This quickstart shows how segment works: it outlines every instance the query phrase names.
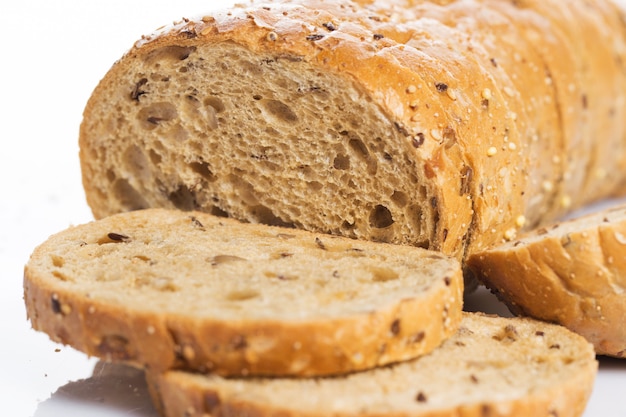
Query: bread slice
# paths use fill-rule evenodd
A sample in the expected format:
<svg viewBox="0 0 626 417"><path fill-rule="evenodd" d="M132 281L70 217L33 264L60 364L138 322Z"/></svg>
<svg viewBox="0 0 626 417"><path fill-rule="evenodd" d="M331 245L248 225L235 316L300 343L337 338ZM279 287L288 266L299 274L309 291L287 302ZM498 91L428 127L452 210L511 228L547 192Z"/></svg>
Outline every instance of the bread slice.
<svg viewBox="0 0 626 417"><path fill-rule="evenodd" d="M411 361L354 374L327 378L303 379L276 379L250 378L232 379L175 371L161 374L148 371L148 381L155 404L164 417L247 416L416 416L458 417L517 416L574 417L582 414L592 389L597 368L592 346L581 337L561 327L527 319L510 319L471 313L465 313L459 332L430 354Z"/></svg>
<svg viewBox="0 0 626 417"><path fill-rule="evenodd" d="M185 20L142 39L107 72L87 103L80 133L80 155L86 196L96 218L139 208L162 207L220 213L247 221L282 225L357 238L425 247L458 257L514 237L521 229L545 222L595 198L626 191L626 142L623 100L626 77L617 58L626 48L618 13L608 0L589 2L568 8L560 0L505 2L495 0L430 2L405 1L294 0L263 3Z"/></svg>
<svg viewBox="0 0 626 417"><path fill-rule="evenodd" d="M584 336L594 344L598 353L619 357L626 357L626 327L623 322L626 314L626 206L618 206L534 231L516 240L473 255L468 260L467 265L514 313L559 323Z"/></svg>
<svg viewBox="0 0 626 417"><path fill-rule="evenodd" d="M60 232L37 248L25 268L24 288L27 311L33 327L49 334L52 339L96 357L161 370L175 368L214 372L225 375L319 375L354 371L404 360L429 352L456 331L461 318L463 283L460 262L441 254L417 248L354 240L282 228L247 224L202 213L152 209L116 215Z"/></svg>

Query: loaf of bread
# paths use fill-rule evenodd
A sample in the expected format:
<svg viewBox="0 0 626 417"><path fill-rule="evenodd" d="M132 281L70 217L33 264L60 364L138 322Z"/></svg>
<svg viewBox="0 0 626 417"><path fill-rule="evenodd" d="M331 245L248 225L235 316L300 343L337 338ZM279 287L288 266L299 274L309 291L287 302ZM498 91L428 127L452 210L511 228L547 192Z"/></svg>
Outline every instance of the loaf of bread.
<svg viewBox="0 0 626 417"><path fill-rule="evenodd" d="M148 382L156 405L164 417L245 416L391 416L484 417L488 416L511 417L574 417L582 414L592 389L597 366L592 346L581 337L564 328L527 319L506 319L467 313L464 317L459 332L431 354L404 363L353 374L328 378L292 379L248 378L232 379L177 371L162 373L148 372Z"/></svg>
<svg viewBox="0 0 626 417"><path fill-rule="evenodd" d="M626 357L626 206L621 206L536 230L520 237L516 240L473 255L468 258L467 264L487 286L517 314L527 315L544 320L559 323L584 336L593 343L598 353L619 357Z"/></svg>
<svg viewBox="0 0 626 417"><path fill-rule="evenodd" d="M92 356L115 361L122 361L158 370L185 369L229 375L323 375L350 372L413 358L437 347L457 329L461 318L463 283L460 263L456 259L414 247L402 247L262 225L245 224L203 213L150 209L120 214L62 231L36 248L25 269L25 303L33 328L46 332L55 341L66 344Z"/></svg>
<svg viewBox="0 0 626 417"><path fill-rule="evenodd" d="M112 67L94 91L86 107L80 133L80 155L86 195L96 217L153 206L210 212L246 221L288 226L357 238L426 247L463 259L467 254L512 238L521 230L542 224L582 204L626 191L626 48L623 12L610 0L524 0L388 1L291 0L244 6L181 22L140 40Z"/></svg>

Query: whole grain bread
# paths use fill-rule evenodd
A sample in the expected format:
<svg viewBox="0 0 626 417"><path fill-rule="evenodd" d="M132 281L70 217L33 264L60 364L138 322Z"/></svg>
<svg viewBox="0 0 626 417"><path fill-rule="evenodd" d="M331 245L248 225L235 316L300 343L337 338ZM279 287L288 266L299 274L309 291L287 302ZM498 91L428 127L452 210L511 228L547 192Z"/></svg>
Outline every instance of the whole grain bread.
<svg viewBox="0 0 626 417"><path fill-rule="evenodd" d="M412 361L353 374L326 378L287 379L283 378L226 378L175 371L164 373L148 372L148 381L155 404L164 417L238 416L247 415L262 416L399 416L476 417L495 416L572 417L581 416L591 392L597 367L592 346L581 337L562 327L527 319L510 319L466 313L458 332L432 353Z"/></svg>
<svg viewBox="0 0 626 417"><path fill-rule="evenodd" d="M229 375L322 375L355 371L412 358L430 351L455 332L461 319L463 282L459 261L441 254L417 248L362 241L262 225L245 224L203 213L150 209L116 215L71 228L54 235L36 249L25 268L24 296L28 314L34 328L47 333L52 339L99 358L126 362L156 370L187 369Z"/></svg>
<svg viewBox="0 0 626 417"><path fill-rule="evenodd" d="M593 343L598 353L619 357L626 357L626 327L623 322L626 317L626 206L618 206L539 229L522 236L518 239L475 254L468 258L467 265L514 313L559 323L584 336Z"/></svg>
<svg viewBox="0 0 626 417"><path fill-rule="evenodd" d="M626 192L626 73L623 69L626 47L623 12L610 0L589 1L533 0L372 1L294 0L259 3L182 21L143 38L111 68L94 91L86 107L80 133L80 154L86 197L96 217L153 206L224 214L241 220L282 225L357 238L420 246L459 257L513 238L521 230L540 225L592 200Z"/></svg>

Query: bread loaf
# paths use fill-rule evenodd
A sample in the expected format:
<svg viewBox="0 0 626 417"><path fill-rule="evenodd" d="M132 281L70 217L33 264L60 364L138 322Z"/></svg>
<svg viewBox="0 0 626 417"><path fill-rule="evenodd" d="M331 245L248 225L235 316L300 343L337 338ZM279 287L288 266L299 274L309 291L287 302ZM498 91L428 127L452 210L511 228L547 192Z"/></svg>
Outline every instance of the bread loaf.
<svg viewBox="0 0 626 417"><path fill-rule="evenodd" d="M459 261L441 254L407 246L400 247L262 225L245 224L203 213L151 209L116 215L60 232L36 248L24 271L25 304L33 327L48 334L52 339L99 358L126 362L156 370L187 369L226 375L322 375L349 372L404 360L429 352L457 330L461 318L463 283Z"/></svg>
<svg viewBox="0 0 626 417"><path fill-rule="evenodd" d="M432 353L415 360L359 373L329 378L302 379L238 378L232 379L174 371L163 374L148 372L148 380L155 403L164 417L239 416L393 416L483 417L487 416L550 417L572 417L582 415L592 388L597 365L592 346L582 338L561 327L525 319L506 319L467 313L464 317L459 332Z"/></svg>
<svg viewBox="0 0 626 417"><path fill-rule="evenodd" d="M523 236L516 240L470 256L467 264L488 287L509 306L512 312L562 324L584 336L593 343L597 353L619 357L626 357L626 291L626 207L621 206L536 230Z"/></svg>
<svg viewBox="0 0 626 417"><path fill-rule="evenodd" d="M294 0L256 4L183 21L138 41L106 74L87 103L80 132L80 156L87 199L96 217L153 206L210 212L240 219L365 239L425 247L458 257L515 237L520 230L540 225L584 203L626 191L626 138L625 134L626 48L623 12L610 0L589 1L531 0L382 1Z"/></svg>

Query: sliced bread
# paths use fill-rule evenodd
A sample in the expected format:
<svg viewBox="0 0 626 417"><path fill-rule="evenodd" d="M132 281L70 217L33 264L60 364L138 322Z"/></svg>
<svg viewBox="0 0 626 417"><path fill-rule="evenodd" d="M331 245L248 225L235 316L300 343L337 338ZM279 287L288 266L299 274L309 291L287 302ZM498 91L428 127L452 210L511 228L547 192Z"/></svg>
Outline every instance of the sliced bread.
<svg viewBox="0 0 626 417"><path fill-rule="evenodd" d="M562 324L584 336L594 344L598 353L626 358L626 205L583 216L530 232L516 240L473 255L468 260L467 264L479 279L510 307L512 312Z"/></svg>
<svg viewBox="0 0 626 417"><path fill-rule="evenodd" d="M463 280L459 262L442 254L413 247L361 241L282 228L247 224L202 213L151 209L120 214L63 231L36 248L25 268L24 289L28 315L34 328L46 332L54 340L103 359L128 362L160 371L174 368L209 371L225 375L320 375L354 371L408 359L430 351L455 332L461 319Z"/></svg>
<svg viewBox="0 0 626 417"><path fill-rule="evenodd" d="M97 218L139 208L161 207L221 213L247 221L276 224L365 239L420 246L463 258L466 254L512 238L524 228L543 223L589 201L626 191L625 89L626 75L620 65L626 46L620 14L610 0L579 1L567 8L561 0L506 1L494 0L441 1L293 0L258 3L185 20L141 39L107 72L87 103L80 131L80 158L87 200Z"/></svg>
<svg viewBox="0 0 626 417"><path fill-rule="evenodd" d="M581 416L591 392L597 368L593 347L583 338L562 327L528 319L510 319L471 313L465 313L459 332L430 354L411 361L354 374L326 378L292 379L249 378L227 379L212 375L202 375L177 371L162 373L148 372L148 381L155 404L164 417L245 416L361 416L492 417L496 416L571 417Z"/></svg>

